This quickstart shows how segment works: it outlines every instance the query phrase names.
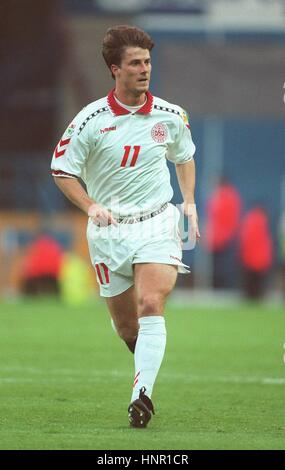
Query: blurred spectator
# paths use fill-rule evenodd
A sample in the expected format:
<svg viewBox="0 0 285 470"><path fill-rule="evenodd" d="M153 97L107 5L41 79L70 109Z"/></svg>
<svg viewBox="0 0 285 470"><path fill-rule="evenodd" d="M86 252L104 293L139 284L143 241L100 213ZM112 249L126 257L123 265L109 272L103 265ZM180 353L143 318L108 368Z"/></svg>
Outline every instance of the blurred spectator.
<svg viewBox="0 0 285 470"><path fill-rule="evenodd" d="M241 198L236 188L224 177L223 177L215 190L208 200L206 212L206 217L205 239L206 247L213 256L213 288L224 288L231 287L234 283L233 275L229 273L227 269L230 265L232 269L236 264L236 249L237 233L239 225L241 209Z"/></svg>
<svg viewBox="0 0 285 470"><path fill-rule="evenodd" d="M93 272L86 260L73 253L65 253L63 257L59 278L61 297L64 303L71 305L83 305L89 302L95 289L93 278L94 280ZM97 283L96 286L98 290Z"/></svg>
<svg viewBox="0 0 285 470"><path fill-rule="evenodd" d="M241 225L240 238L240 252L243 275L243 287L246 297L254 299L261 299L265 292L266 280L273 261L273 243L269 225L268 215L265 209L260 206L256 206L249 211L244 218Z"/></svg>
<svg viewBox="0 0 285 470"><path fill-rule="evenodd" d="M28 295L49 294L59 294L59 277L61 266L63 252L61 246L51 237L46 235L42 235L29 245L23 262L22 281L22 287L23 293Z"/></svg>
<svg viewBox="0 0 285 470"><path fill-rule="evenodd" d="M279 247L280 253L279 251L280 257L280 285L283 296L285 297L285 209L281 214L280 220L279 223Z"/></svg>

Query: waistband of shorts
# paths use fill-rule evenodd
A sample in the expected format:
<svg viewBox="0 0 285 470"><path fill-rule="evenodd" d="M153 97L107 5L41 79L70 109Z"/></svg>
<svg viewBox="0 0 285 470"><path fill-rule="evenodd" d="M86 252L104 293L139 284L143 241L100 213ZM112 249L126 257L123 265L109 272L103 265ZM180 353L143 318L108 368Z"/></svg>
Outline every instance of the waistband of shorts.
<svg viewBox="0 0 285 470"><path fill-rule="evenodd" d="M158 209L150 213L143 215L139 217L133 216L126 216L118 218L114 217L115 220L119 223L127 224L131 224L144 221L154 217L159 214L163 212L168 206L168 203L165 203Z"/></svg>

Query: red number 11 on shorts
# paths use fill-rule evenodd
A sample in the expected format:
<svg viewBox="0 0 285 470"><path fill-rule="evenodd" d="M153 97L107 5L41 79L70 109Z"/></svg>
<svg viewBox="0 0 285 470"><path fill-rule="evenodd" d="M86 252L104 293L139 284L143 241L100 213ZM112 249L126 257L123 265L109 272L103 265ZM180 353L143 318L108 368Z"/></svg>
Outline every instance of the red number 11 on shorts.
<svg viewBox="0 0 285 470"><path fill-rule="evenodd" d="M132 147L133 146L124 146L124 150L125 150L121 163L121 167L125 167L128 161ZM132 167L136 164L141 147L142 146L138 146L134 145L133 148L132 158L131 160L130 167Z"/></svg>

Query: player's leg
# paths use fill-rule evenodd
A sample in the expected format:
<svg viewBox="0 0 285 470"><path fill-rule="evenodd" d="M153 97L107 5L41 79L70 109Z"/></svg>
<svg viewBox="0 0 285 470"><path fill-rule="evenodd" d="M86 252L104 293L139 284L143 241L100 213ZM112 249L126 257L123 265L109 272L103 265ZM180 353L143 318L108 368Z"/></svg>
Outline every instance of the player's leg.
<svg viewBox="0 0 285 470"><path fill-rule="evenodd" d="M151 412L154 412L152 403L150 399L155 381L164 356L166 341L166 332L164 316L164 308L166 299L172 290L175 284L177 276L177 266L164 264L144 263L135 265L134 271L136 292L138 305L139 327L138 337L135 350L135 376L131 401L129 409L129 419L132 426L137 427L145 427L151 417Z"/></svg>
<svg viewBox="0 0 285 470"><path fill-rule="evenodd" d="M101 297L105 298L111 317L113 326L118 335L125 341L129 349L134 352L135 345L138 331L138 322L137 315L136 294L134 289L133 272L131 262L125 275L112 270L105 263L100 260L97 262L93 263L94 265Z"/></svg>
<svg viewBox="0 0 285 470"><path fill-rule="evenodd" d="M166 300L168 296L174 288L176 282L178 269L176 265L172 265L157 263L137 263L134 268L135 285L138 307L138 316L139 318L147 316L162 316L164 313L164 308Z"/></svg>
<svg viewBox="0 0 285 470"><path fill-rule="evenodd" d="M138 332L138 323L137 310L136 293L134 287L132 286L122 293L111 297L106 297L106 302L114 324L116 330L118 334L126 343L129 349L134 353Z"/></svg>

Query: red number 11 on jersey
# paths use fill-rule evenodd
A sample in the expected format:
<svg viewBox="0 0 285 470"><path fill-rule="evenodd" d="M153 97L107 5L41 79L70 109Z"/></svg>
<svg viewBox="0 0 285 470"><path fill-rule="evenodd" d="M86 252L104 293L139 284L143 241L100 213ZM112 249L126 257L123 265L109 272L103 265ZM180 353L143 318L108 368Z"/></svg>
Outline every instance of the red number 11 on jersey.
<svg viewBox="0 0 285 470"><path fill-rule="evenodd" d="M132 167L136 164L141 147L142 146L135 146L137 145L133 146L133 147L132 158L130 163L130 167ZM121 163L121 167L125 167L128 161L132 147L132 146L124 146L124 150L125 150Z"/></svg>

